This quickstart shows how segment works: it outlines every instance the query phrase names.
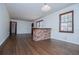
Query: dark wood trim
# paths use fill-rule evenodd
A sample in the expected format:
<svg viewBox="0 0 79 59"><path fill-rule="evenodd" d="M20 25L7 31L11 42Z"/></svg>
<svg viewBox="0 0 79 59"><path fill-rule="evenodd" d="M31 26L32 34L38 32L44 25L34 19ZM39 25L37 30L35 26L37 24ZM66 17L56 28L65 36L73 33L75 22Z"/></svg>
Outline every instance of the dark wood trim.
<svg viewBox="0 0 79 59"><path fill-rule="evenodd" d="M15 34L17 34L17 21L16 23Z"/></svg>
<svg viewBox="0 0 79 59"><path fill-rule="evenodd" d="M32 29L34 27L34 23L32 23L31 25Z"/></svg>
<svg viewBox="0 0 79 59"><path fill-rule="evenodd" d="M10 36L11 34L11 26L12 22L10 20Z"/></svg>
<svg viewBox="0 0 79 59"><path fill-rule="evenodd" d="M68 33L74 33L74 11L72 10L73 11L66 12L59 15L59 32ZM61 31L61 15L67 14L68 13L72 13L72 31Z"/></svg>
<svg viewBox="0 0 79 59"><path fill-rule="evenodd" d="M72 11L72 33L74 33L74 11Z"/></svg>
<svg viewBox="0 0 79 59"><path fill-rule="evenodd" d="M10 22L10 35L12 35L11 30L12 32L12 23L15 23L15 36L17 33L17 22L11 21Z"/></svg>
<svg viewBox="0 0 79 59"><path fill-rule="evenodd" d="M31 31L31 35L33 35L33 31L34 23L31 24L32 30Z"/></svg>

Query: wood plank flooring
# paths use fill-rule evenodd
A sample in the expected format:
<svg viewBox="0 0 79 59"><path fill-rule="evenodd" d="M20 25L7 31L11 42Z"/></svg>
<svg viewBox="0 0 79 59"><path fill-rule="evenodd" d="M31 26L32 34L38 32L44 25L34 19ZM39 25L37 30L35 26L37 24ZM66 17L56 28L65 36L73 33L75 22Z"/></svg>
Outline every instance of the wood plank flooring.
<svg viewBox="0 0 79 59"><path fill-rule="evenodd" d="M31 35L19 35L15 36L10 36L8 40L4 46L0 49L0 55L78 55L79 53L79 46L77 45L65 42L52 39L40 41L37 42L33 41Z"/></svg>

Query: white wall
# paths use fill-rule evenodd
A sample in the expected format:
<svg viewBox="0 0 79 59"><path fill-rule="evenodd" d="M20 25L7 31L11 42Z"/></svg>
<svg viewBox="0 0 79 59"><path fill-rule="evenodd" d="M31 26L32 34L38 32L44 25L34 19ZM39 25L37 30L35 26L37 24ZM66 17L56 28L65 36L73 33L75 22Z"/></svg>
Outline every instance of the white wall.
<svg viewBox="0 0 79 59"><path fill-rule="evenodd" d="M9 35L9 21L10 21L8 13L4 4L0 4L0 45L4 42Z"/></svg>
<svg viewBox="0 0 79 59"><path fill-rule="evenodd" d="M26 34L31 33L31 26L32 22L27 21L17 20L11 19L11 21L13 21L17 22L17 34Z"/></svg>
<svg viewBox="0 0 79 59"><path fill-rule="evenodd" d="M40 19L37 20L39 20L43 19L44 20L43 25L43 27L48 28L52 28L51 34L51 38L54 38L55 39L64 41L73 43L78 44L79 44L79 4L75 4L73 5L68 7L54 13L52 13L52 14ZM74 10L74 33L65 33L59 32L59 14L70 11L73 10Z"/></svg>

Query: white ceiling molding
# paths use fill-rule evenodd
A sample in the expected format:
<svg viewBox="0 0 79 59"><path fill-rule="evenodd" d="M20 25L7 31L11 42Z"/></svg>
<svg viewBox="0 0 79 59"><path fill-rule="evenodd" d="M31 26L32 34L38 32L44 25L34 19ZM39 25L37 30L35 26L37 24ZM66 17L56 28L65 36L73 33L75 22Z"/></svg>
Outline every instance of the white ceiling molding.
<svg viewBox="0 0 79 59"><path fill-rule="evenodd" d="M26 21L30 22L34 22L34 20L33 20L21 19L14 18L10 18L10 19L15 20Z"/></svg>

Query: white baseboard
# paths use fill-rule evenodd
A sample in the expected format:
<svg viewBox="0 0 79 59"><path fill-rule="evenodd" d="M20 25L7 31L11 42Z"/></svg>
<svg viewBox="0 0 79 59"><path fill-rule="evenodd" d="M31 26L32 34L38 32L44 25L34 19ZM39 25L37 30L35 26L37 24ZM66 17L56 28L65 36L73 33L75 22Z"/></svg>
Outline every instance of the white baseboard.
<svg viewBox="0 0 79 59"><path fill-rule="evenodd" d="M79 43L76 42L72 42L67 40L62 40L54 38L52 38L52 39L61 41L70 43L74 44L79 45Z"/></svg>
<svg viewBox="0 0 79 59"><path fill-rule="evenodd" d="M6 34L0 37L0 47L2 45L5 40L9 37L9 33L7 34Z"/></svg>

